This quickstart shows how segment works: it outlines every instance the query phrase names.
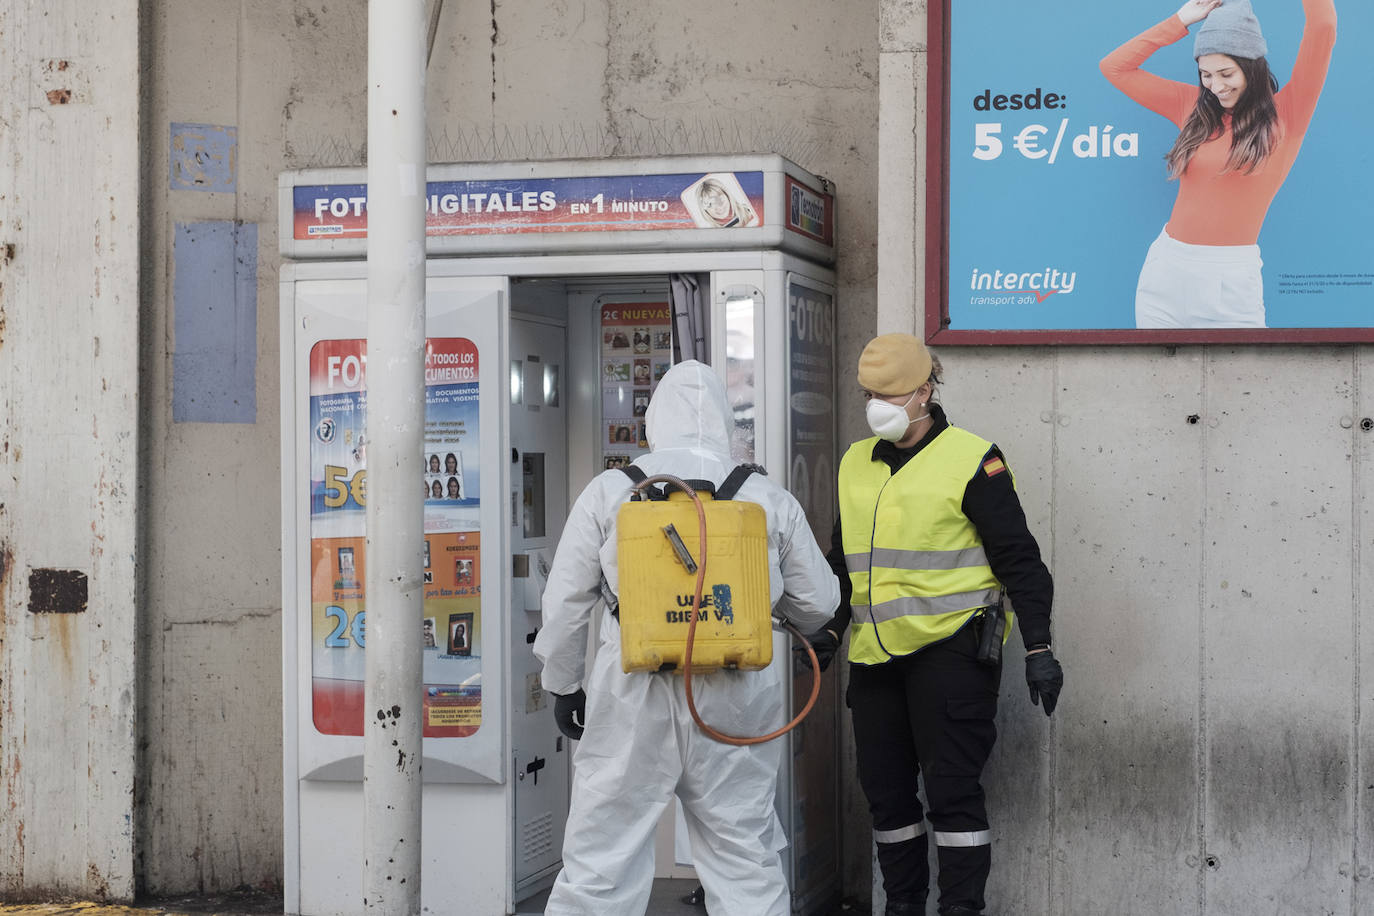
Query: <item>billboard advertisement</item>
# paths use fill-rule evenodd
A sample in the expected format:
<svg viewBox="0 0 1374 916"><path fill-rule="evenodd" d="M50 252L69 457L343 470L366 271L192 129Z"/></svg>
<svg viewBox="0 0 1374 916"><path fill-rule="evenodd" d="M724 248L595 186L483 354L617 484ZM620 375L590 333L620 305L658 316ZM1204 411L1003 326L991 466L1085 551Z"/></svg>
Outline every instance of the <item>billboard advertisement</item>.
<svg viewBox="0 0 1374 916"><path fill-rule="evenodd" d="M1371 231L1363 217L1374 204L1369 162L1374 123L1357 115L1374 80L1374 58L1358 52L1357 38L1374 33L1374 6L1341 0L1338 20L1335 0L1191 0L1186 4L1132 0L1104 4L1082 0L984 0L931 5L932 70L932 162L929 172L927 336L941 343L1370 340L1374 297Z"/></svg>

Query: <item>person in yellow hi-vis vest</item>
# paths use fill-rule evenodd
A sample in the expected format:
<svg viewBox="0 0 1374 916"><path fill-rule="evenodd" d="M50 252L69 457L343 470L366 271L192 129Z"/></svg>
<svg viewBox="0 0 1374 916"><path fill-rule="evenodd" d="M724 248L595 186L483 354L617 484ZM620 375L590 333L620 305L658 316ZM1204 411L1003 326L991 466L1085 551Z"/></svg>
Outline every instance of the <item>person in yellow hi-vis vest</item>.
<svg viewBox="0 0 1374 916"><path fill-rule="evenodd" d="M680 671L623 670L621 618L635 609L619 606L633 571L620 568L617 534L620 511L631 495L632 479L623 469L609 469L596 476L577 497L559 542L543 596L544 617L533 647L542 664L542 687L555 694L555 720L563 734L578 741L571 805L562 852L563 865L544 912L549 916L644 916L654 879L654 829L674 794L682 801L695 869L704 886L707 910L716 916L791 916L791 903L779 853L787 842L773 805L784 741L740 746L720 743L703 733L690 714ZM733 418L722 381L712 368L690 359L668 370L648 404L646 422L650 453L637 458L632 467L648 477L669 473L698 489L726 490L736 465L729 455ZM741 483L733 498L762 506L766 519L767 600L772 611L806 632L821 627L837 609L840 589L798 501L779 483L754 472ZM703 721L729 735L760 736L783 726L789 657L775 657L760 670L724 669L692 675L694 703ZM602 603L599 644L589 672L585 664L591 615ZM663 597L678 618L693 600L668 583ZM682 537L692 556L700 556L695 522Z"/></svg>
<svg viewBox="0 0 1374 916"><path fill-rule="evenodd" d="M828 560L840 580L842 601L830 624L810 637L824 671L850 626L850 685L846 696L854 728L860 782L869 802L889 916L925 914L929 882L927 816L937 849L940 914L981 914L992 857L981 773L994 745L1002 646L1012 615L1003 608L1003 595L1010 597L1027 651L1026 673L1031 699L1052 714L1064 680L1050 647L1052 580L1028 527L1004 456L995 445L951 424L933 399L940 369L920 339L905 333L874 337L859 357L858 376L873 437L854 443L842 458L838 473L839 515ZM924 784L929 811L924 812L917 796L918 773Z"/></svg>

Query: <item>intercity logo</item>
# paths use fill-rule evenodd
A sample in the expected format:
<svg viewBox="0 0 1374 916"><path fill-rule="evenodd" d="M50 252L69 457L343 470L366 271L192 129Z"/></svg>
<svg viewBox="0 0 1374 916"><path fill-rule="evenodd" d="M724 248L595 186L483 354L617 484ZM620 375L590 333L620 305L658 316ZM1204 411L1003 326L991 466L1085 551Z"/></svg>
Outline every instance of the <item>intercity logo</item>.
<svg viewBox="0 0 1374 916"><path fill-rule="evenodd" d="M987 304L992 305L1041 303L1056 293L1068 294L1073 292L1076 282L1076 272L1047 267L1033 271L1023 271L983 270L976 267L972 270L970 289L975 292L988 290L992 295L973 295L970 300L971 304Z"/></svg>

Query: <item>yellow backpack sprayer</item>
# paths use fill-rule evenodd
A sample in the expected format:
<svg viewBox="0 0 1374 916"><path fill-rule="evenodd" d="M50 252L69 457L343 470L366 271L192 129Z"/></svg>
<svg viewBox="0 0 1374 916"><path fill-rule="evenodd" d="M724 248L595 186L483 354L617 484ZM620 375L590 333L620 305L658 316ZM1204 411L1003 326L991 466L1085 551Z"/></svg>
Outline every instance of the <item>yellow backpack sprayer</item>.
<svg viewBox="0 0 1374 916"><path fill-rule="evenodd" d="M812 663L813 683L809 699L800 713L784 727L763 736L736 736L722 733L703 722L696 709L691 683L693 671L733 668L758 671L772 663L772 628L766 515L758 503L732 500L740 485L759 468L748 464L737 467L715 493L705 481L687 482L667 474L648 477L634 465L622 469L636 482L630 499L617 514L618 603L623 671L681 671L689 710L701 731L716 740L733 745L757 744L779 737L799 724L812 709L819 694L820 680L818 659L803 635L786 620L779 623L805 645ZM652 486L660 481L666 485L663 491Z"/></svg>

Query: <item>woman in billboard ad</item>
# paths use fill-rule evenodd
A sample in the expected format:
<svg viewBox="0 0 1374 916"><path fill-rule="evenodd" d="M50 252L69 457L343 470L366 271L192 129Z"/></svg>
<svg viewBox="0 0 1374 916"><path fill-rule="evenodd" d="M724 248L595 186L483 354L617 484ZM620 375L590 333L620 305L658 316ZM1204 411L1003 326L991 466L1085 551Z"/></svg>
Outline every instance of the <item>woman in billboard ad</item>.
<svg viewBox="0 0 1374 916"><path fill-rule="evenodd" d="M1180 133L1165 158L1168 178L1179 183L1170 219L1150 247L1139 277L1134 301L1137 328L1266 327L1259 234L1269 209L1297 158L1324 85L1336 36L1335 0L1301 0L1306 20L1289 82L1280 89L1267 61L1268 45L1249 0L1188 0L1177 12L1106 55L1100 68L1110 82L1134 101L1178 125ZM1197 66L1197 84L1166 79L1140 69L1156 50L1184 39L1198 22L1193 51Z"/></svg>

